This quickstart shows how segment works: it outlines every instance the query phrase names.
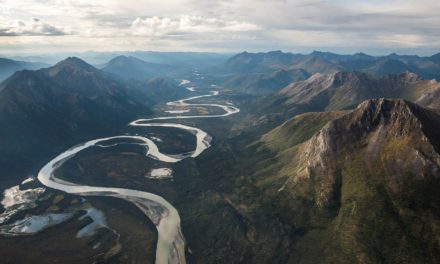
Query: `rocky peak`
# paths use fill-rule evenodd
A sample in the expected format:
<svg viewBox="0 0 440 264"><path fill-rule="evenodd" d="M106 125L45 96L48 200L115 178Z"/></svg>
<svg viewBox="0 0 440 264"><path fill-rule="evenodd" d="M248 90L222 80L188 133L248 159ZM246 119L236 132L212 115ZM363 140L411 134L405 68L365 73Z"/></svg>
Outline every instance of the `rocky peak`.
<svg viewBox="0 0 440 264"><path fill-rule="evenodd" d="M440 127L440 117L433 112L401 99L395 100L381 98L363 102L351 112L328 123L316 134L302 145L299 158L299 164L294 181L300 181L314 177L319 177L320 185L319 195L316 199L317 206L324 207L330 203L334 196L340 175L341 168L350 165L353 158L347 153L363 153L362 160L371 164L379 164L385 171L383 177L388 178L390 189L398 192L401 178L409 174L417 178L422 178L432 175L440 175L440 158L438 146L439 142L437 132Z"/></svg>
<svg viewBox="0 0 440 264"><path fill-rule="evenodd" d="M388 123L396 123L407 126L416 125L411 123L411 121L416 121L417 117L414 115L413 110L419 107L409 102L402 99L396 99L392 100L388 99L380 98L365 101L358 105L358 107L352 112L350 122L361 124L365 128L373 127L378 124L383 122Z"/></svg>
<svg viewBox="0 0 440 264"><path fill-rule="evenodd" d="M47 76L61 87L68 90L78 92L88 97L94 97L99 93L118 93L123 92L123 90L115 87L117 86L121 87L114 78L110 77L105 73L95 68L81 59L74 57L71 57L59 62L55 66L39 71L42 74Z"/></svg>
<svg viewBox="0 0 440 264"><path fill-rule="evenodd" d="M75 57L69 57L59 62L54 66L50 68L46 69L49 76L55 76L62 73L69 72L70 74L74 73L78 73L97 72L98 70L89 64L79 58Z"/></svg>
<svg viewBox="0 0 440 264"><path fill-rule="evenodd" d="M407 135L421 131L422 124L417 115L422 112L426 111L414 104L401 99L397 99L393 100L389 99L380 98L376 99L367 100L358 105L358 107L348 114L342 117L328 123L316 136L319 142L323 142L329 146L323 146L327 151L334 152L338 149L344 148L346 144L350 144L363 138L367 137L368 134L373 132L386 126L385 130L386 134L394 137L398 136Z"/></svg>

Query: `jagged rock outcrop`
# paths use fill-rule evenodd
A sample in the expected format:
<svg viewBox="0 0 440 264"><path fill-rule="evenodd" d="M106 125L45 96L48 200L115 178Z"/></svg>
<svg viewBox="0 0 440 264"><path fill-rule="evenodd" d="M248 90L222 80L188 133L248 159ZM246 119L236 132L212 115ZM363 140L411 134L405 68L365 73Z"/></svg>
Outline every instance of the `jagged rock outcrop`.
<svg viewBox="0 0 440 264"><path fill-rule="evenodd" d="M440 115L434 111L422 107L402 99L393 100L380 98L364 101L351 111L334 115L332 120L319 128L314 127L315 134L300 143L273 147L274 135L285 135L279 131L269 133L261 139L262 149L275 151L275 156L262 161L254 176L257 182L255 185L274 208L282 221L303 232L295 238L295 247L290 263L356 263L360 262L367 263L417 263L427 261L432 263L440 260L438 239L433 239L440 234L436 226L440 225L440 197L437 190L440 186ZM292 136L298 137L298 130L311 128L303 125L289 125L289 122L298 123L298 116L276 129L290 128ZM321 113L308 113L323 121L329 116ZM322 258L318 260L315 256L321 254Z"/></svg>
<svg viewBox="0 0 440 264"><path fill-rule="evenodd" d="M319 175L322 186L316 205L322 206L329 202L335 191L329 189L334 188L346 159L338 159L346 153L355 153L363 148L365 149L363 159L367 163L380 165L391 190L399 191L399 182L404 175L409 173L413 177L422 179L428 176L432 175L440 178L440 156L437 151L440 137L435 135L435 131L440 131L440 117L434 113L402 99L398 100L375 99L363 102L352 112L328 123L315 135L302 146L299 163L308 164L297 173L302 177L294 177L294 181Z"/></svg>

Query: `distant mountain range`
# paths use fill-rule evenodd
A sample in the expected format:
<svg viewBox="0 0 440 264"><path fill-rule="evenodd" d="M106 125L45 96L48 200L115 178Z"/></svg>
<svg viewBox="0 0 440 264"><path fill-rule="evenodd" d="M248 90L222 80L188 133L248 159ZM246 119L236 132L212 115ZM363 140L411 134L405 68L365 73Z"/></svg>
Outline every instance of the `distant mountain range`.
<svg viewBox="0 0 440 264"><path fill-rule="evenodd" d="M66 53L50 53L25 56L7 56L9 59L22 61L43 62L50 64L54 64L66 57L73 56L83 59L89 63L98 67L105 64L109 61L118 56L135 57L144 61L159 64L163 64L176 66L199 67L209 67L224 63L228 59L235 54L225 53L195 52L169 52L147 51L114 51L104 52L86 51L88 52ZM5 57L8 54L4 54L1 56Z"/></svg>
<svg viewBox="0 0 440 264"><path fill-rule="evenodd" d="M48 64L31 62L19 61L9 59L1 58L0 59L0 82L4 80L10 76L17 71L26 69L30 70L34 70L50 66Z"/></svg>
<svg viewBox="0 0 440 264"><path fill-rule="evenodd" d="M372 74L377 77L388 74L396 74L408 71L413 72L426 79L440 78L440 53L429 57L412 56L392 54L386 56L370 56L363 53L359 53L352 55L342 55L326 52L320 52L316 51L308 55L288 53L276 51L266 53L251 53L245 52L237 54L228 60L221 68L222 72L238 73L261 72L265 72L282 69L301 69L311 74L319 73L326 74L342 71L359 71Z"/></svg>
<svg viewBox="0 0 440 264"><path fill-rule="evenodd" d="M315 74L305 81L295 82L282 89L279 92L261 100L265 103L259 103L261 112L270 113L281 113L290 116L300 113L315 111L338 110L348 109L353 107L364 100L378 98L403 98L427 107L436 108L440 107L440 83L434 80L424 80L414 73L407 72L399 74L393 74L387 75L377 78L365 73L359 72L339 72L332 74Z"/></svg>

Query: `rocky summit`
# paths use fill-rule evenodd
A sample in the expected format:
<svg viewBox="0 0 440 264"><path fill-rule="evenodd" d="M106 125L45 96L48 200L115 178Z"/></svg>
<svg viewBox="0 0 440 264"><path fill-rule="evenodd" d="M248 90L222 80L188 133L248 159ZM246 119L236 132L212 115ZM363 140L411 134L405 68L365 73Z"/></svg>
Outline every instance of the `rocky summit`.
<svg viewBox="0 0 440 264"><path fill-rule="evenodd" d="M331 262L346 263L376 263L385 260L392 263L414 263L437 260L439 256L436 250L437 240L432 238L438 235L436 227L438 223L439 198L436 190L440 184L440 165L439 142L440 116L434 112L402 99L394 100L380 98L364 101L352 111L335 113L331 115L315 114L306 114L308 120L331 120L327 122L317 122L314 128L316 132L306 140L302 138L291 144L279 145L279 137L298 137L301 130L310 130L307 124L299 124L301 116L293 119L265 135L258 144L261 152L267 149L275 153L275 158L263 159L262 163L271 167L263 172L257 170L253 173L260 190L267 195L284 223L290 224L298 232L293 236L291 263L327 263Z"/></svg>

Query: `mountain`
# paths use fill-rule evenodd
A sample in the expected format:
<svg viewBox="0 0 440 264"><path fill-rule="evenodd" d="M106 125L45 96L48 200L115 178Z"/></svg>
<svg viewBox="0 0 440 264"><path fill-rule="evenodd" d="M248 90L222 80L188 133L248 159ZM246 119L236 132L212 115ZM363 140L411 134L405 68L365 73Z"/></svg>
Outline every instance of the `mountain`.
<svg viewBox="0 0 440 264"><path fill-rule="evenodd" d="M377 58L376 57L368 55L364 53L356 53L352 55L342 55L329 52L314 51L309 55L316 57L317 57L333 62L340 62L359 61L359 60L366 61L373 61Z"/></svg>
<svg viewBox="0 0 440 264"><path fill-rule="evenodd" d="M365 101L352 111L319 113L310 113L298 116L269 132L254 144L248 146L235 168L238 175L247 175L236 182L237 190L233 202L247 220L244 228L262 234L269 229L277 229L280 238L271 242L283 241L282 247L266 248L265 255L284 256L283 263L437 263L440 259L436 237L440 235L437 227L440 223L439 212L440 197L437 191L440 186L440 118L439 114L404 100L373 99ZM253 236L254 246L262 242L263 236ZM260 224L270 218L270 228L266 229Z"/></svg>
<svg viewBox="0 0 440 264"><path fill-rule="evenodd" d="M228 88L232 88L237 91L253 94L269 94L277 91L284 87L293 82L304 80L308 78L310 74L304 70L300 69L294 69L290 70L278 70L274 72L266 73L253 73L239 74L229 79L222 84L222 86Z"/></svg>
<svg viewBox="0 0 440 264"><path fill-rule="evenodd" d="M268 94L276 91L291 82L304 80L314 73L334 73L344 69L342 66L319 57L312 55L304 55L288 53L284 53L280 51L275 51L266 53L252 53L244 52L236 55L229 59L220 69L216 69L214 74L221 74L223 79L222 86L223 86L242 92L253 94Z"/></svg>
<svg viewBox="0 0 440 264"><path fill-rule="evenodd" d="M154 77L159 77L168 75L172 69L172 67L168 65L163 64L153 63L147 62L132 56L117 56L108 62L102 69L102 70L116 75L122 78L127 79L134 79L142 81Z"/></svg>
<svg viewBox="0 0 440 264"><path fill-rule="evenodd" d="M42 63L37 63L31 62L19 61L2 58L0 58L0 82L4 80L15 72L21 70L27 69L30 70L34 70L46 67L49 65Z"/></svg>
<svg viewBox="0 0 440 264"><path fill-rule="evenodd" d="M37 164L36 160L43 159L87 138L104 134L108 135L117 130L139 115L150 113L149 107L129 95L124 84L117 81L78 58L68 58L52 67L35 71L26 70L17 72L0 85L0 136L1 154L0 166L6 171L22 168L27 164Z"/></svg>
<svg viewBox="0 0 440 264"><path fill-rule="evenodd" d="M425 80L413 73L407 72L400 74L386 75L378 78L362 72L340 72L333 74L315 74L306 80L292 83L279 91L265 96L259 96L242 103L241 108L248 114L235 123L231 131L232 134L244 137L251 137L266 132L275 126L296 115L311 112L336 111L354 108L358 104L365 100L379 98L402 98L428 108L440 108L440 83L435 80Z"/></svg>
<svg viewBox="0 0 440 264"><path fill-rule="evenodd" d="M265 53L252 53L246 52L240 53L232 57L221 66L210 72L222 85L233 90L250 94L268 94L277 90L290 79L294 82L300 81L306 77L317 73L322 74L334 74L338 72L351 71L366 73L378 78L385 77L391 74L399 74L407 72L413 72L425 79L433 79L440 80L440 61L437 54L431 57L423 57L407 55L390 54L390 55L377 57L368 55L363 53L358 53L351 55L340 55L335 53L315 51L307 55L289 53L285 53L281 51L274 51ZM298 71L289 78L287 72Z"/></svg>
<svg viewBox="0 0 440 264"><path fill-rule="evenodd" d="M292 64L304 57L304 55L295 54L289 53L284 53L280 51L271 51L273 52L261 53L253 53L243 52L236 55L231 58L225 62L224 66L227 71L240 72L256 72L269 69L279 69Z"/></svg>
<svg viewBox="0 0 440 264"><path fill-rule="evenodd" d="M230 58L223 66L230 71L241 72L262 72L275 69L302 69L310 73L314 73L318 72L323 73L331 73L337 71L342 70L342 67L336 63L330 61L325 58L330 56L326 54L315 52L309 55L305 55L289 53L285 53L280 51L274 51L266 53L250 53L246 52L240 53Z"/></svg>
<svg viewBox="0 0 440 264"><path fill-rule="evenodd" d="M385 56L372 56L362 53L358 53L351 55L340 55L335 53L315 51L307 55L288 53L278 51L265 53L253 53L243 52L232 57L224 64L219 72L233 72L237 73L250 72L267 72L276 69L302 69L311 74L317 73L326 74L341 71L359 71L372 74L377 77L389 74L397 74L408 71L413 72L426 79L430 79L434 78L440 81L440 61L437 54L430 57L423 57L411 55L404 55L392 54Z"/></svg>
<svg viewBox="0 0 440 264"><path fill-rule="evenodd" d="M388 75L378 78L376 78L371 75L359 72L337 72L339 73L329 75L315 74L307 80L300 82L293 83L283 89L276 96L276 102L283 101L286 109L293 107L305 107L311 111L338 110L351 107L367 99L371 99L383 97L392 98L404 98L418 103L428 107L440 107L440 97L436 96L440 93L440 84L436 81L430 81L424 80L415 74L408 72L396 75Z"/></svg>
<svg viewBox="0 0 440 264"><path fill-rule="evenodd" d="M146 61L154 63L171 65L175 66L184 67L191 67L189 68L197 67L201 69L207 67L211 67L220 64L224 63L233 54L225 53L197 52L165 52L143 51L136 51L132 52L127 52L123 55L129 56L133 56Z"/></svg>
<svg viewBox="0 0 440 264"><path fill-rule="evenodd" d="M375 76L381 76L389 74L398 74L406 71L417 72L418 70L415 66L409 65L408 65L398 59L390 58L392 59L386 58L388 59L383 59L378 61L373 65L370 67L364 68L363 71L371 74Z"/></svg>
<svg viewBox="0 0 440 264"><path fill-rule="evenodd" d="M336 65L322 57L318 56L322 53L314 53L307 55L289 53L285 53L281 51L271 51L273 52L261 53L250 53L246 52L240 53L230 58L223 66L223 71L239 73L248 72L265 72L276 69L303 69L312 73L314 73L322 69L328 70L333 67L340 68Z"/></svg>

